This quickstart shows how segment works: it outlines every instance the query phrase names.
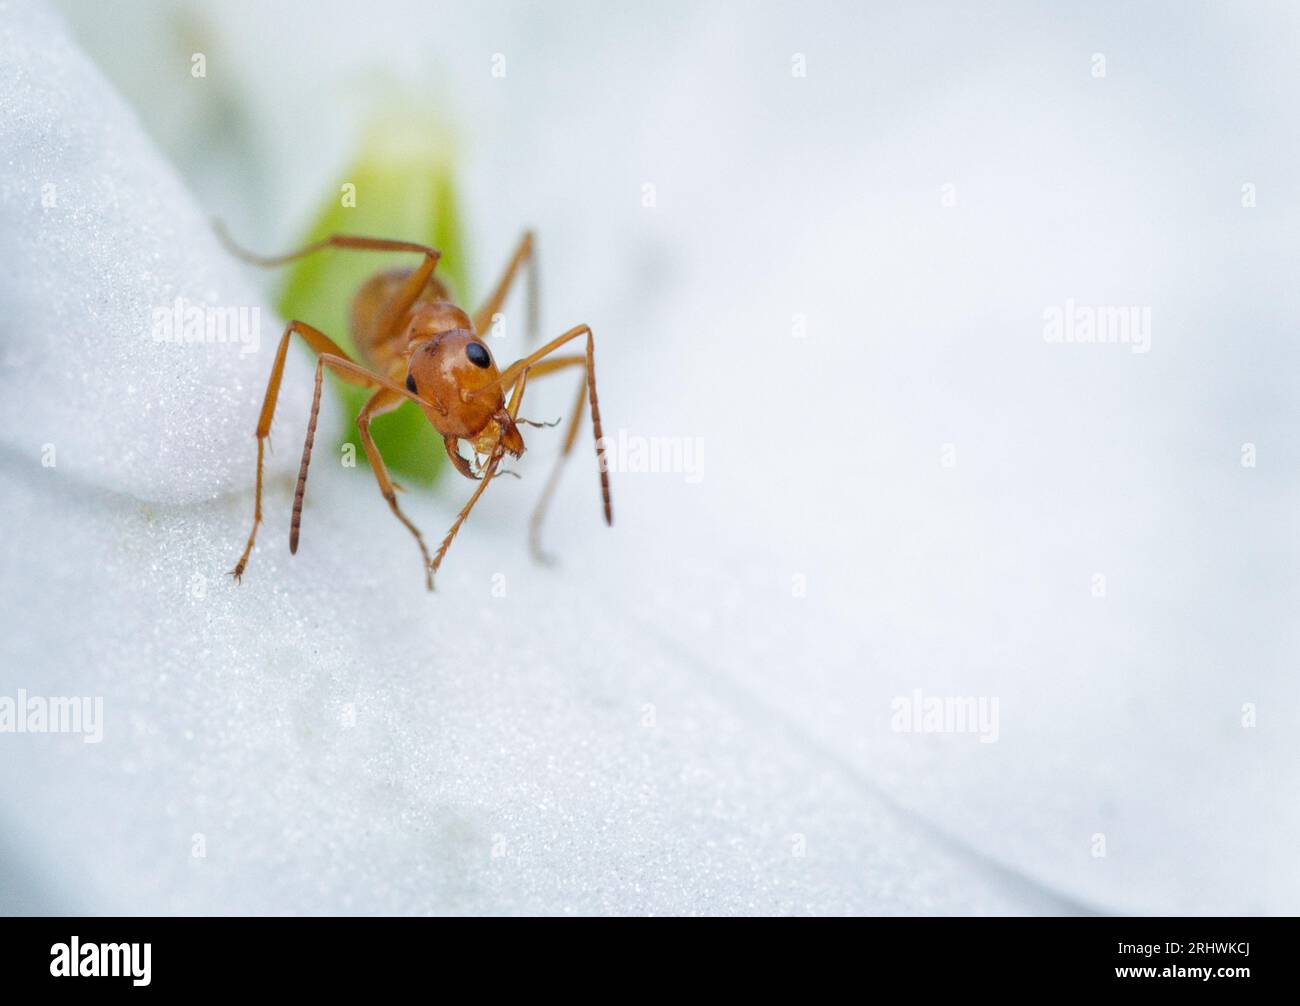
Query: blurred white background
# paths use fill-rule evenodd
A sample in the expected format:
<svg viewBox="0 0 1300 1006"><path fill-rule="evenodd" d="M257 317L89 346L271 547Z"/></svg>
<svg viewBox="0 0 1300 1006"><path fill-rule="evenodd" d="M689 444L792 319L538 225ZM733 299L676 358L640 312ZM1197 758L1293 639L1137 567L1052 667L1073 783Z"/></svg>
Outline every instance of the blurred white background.
<svg viewBox="0 0 1300 1006"><path fill-rule="evenodd" d="M95 3L65 0L61 14L198 205L264 252L291 247L355 150L368 118L397 95L452 125L476 291L487 286L525 225L539 233L545 331L586 321L595 329L603 415L611 432L702 439L702 481L669 474L615 477L615 530L601 526L587 441L572 464L548 529L563 569L528 567L522 527L559 434L533 431L520 482L487 497L452 552L435 598L422 596L409 544L363 473L318 469L312 545L290 563L282 553L288 494L272 495L259 551L237 595L214 579L241 539L252 475L252 425L269 352L240 369L240 408L194 405L190 418L223 439L218 486L152 496L110 455L78 474L120 494L77 506L90 550L99 536L144 534L121 499L166 499L179 536L175 578L212 564L212 596L162 654L119 649L116 666L142 675L161 660L174 678L244 660L262 701L315 702L322 675L345 674L342 699L381 676L397 704L440 690L417 725L386 725L357 756L370 776L325 740L319 779L292 745L272 745L293 792L250 798L265 769L239 736L175 722L177 711L230 700L217 670L202 698L129 689L110 673L86 679L163 733L187 730L212 773L188 775L157 751L117 750L149 784L100 768L99 784L131 795L113 807L60 813L86 755L22 748L23 779L0 780L15 851L9 882L13 904L132 911L960 911L1293 912L1300 909L1296 526L1299 138L1289 113L1300 92L1300 10L1278 4L788 4ZM892 731L891 701L913 693L998 699L999 740ZM1066 304L1150 307L1151 348L1048 343L1043 312ZM71 657L10 608L11 684L50 691ZM22 424L67 413L58 383L39 394L9 368L10 465L29 465L43 434ZM205 880L183 862L194 817L224 821L234 853ZM406 505L429 536L439 535L466 491L450 479ZM5 559L6 595L19 604L47 586L51 556ZM500 834L533 852L506 881L479 854ZM148 807L151 786L169 792L168 835L119 809ZM279 656L222 655L244 632L284 639ZM648 703L675 740L642 751L636 730ZM281 465L296 456L301 407L284 406ZM571 395L567 382L534 398L537 418L557 416ZM314 835L312 855L269 852L295 827ZM522 585L504 610L487 592L494 571ZM75 884L26 846L80 859ZM342 820L325 793L374 798ZM84 828L143 850L86 849ZM334 672L320 628L354 657ZM788 875L792 835L807 836L806 863ZM33 479L23 514L49 506ZM76 577L78 605L107 603ZM249 736L282 722L250 711ZM189 76L194 51L207 54L207 78ZM387 803L374 784L407 778ZM307 365L288 377L305 395Z"/></svg>

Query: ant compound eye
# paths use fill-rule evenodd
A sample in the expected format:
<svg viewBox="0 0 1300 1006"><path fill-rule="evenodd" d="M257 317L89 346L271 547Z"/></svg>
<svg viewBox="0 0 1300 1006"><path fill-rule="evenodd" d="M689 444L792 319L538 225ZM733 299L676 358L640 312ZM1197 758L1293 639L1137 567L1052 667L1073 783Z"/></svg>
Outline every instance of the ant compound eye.
<svg viewBox="0 0 1300 1006"><path fill-rule="evenodd" d="M490 356L487 350L481 343L475 342L470 342L466 347L466 355L470 362L480 368L486 368L491 364Z"/></svg>
<svg viewBox="0 0 1300 1006"><path fill-rule="evenodd" d="M413 394L419 395L416 385L413 375L408 374L405 384L407 389Z"/></svg>

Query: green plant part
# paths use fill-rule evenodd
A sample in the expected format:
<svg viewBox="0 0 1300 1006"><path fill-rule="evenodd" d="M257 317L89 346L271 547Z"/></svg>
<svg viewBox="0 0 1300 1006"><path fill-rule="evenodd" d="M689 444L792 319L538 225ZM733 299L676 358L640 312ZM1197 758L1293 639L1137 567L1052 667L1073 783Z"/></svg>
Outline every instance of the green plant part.
<svg viewBox="0 0 1300 1006"><path fill-rule="evenodd" d="M369 130L360 155L322 204L302 244L337 233L393 238L429 244L443 252L437 275L461 300L469 300L464 234L457 203L450 144L442 130L415 127L405 120L380 122ZM303 258L290 269L277 306L282 317L300 319L324 331L348 351L355 354L349 327L349 310L353 294L376 269L374 256L337 251ZM446 462L442 441L412 402L374 420L372 432L389 468L407 485L431 485ZM371 392L331 379L349 417L354 419ZM354 423L349 423L340 447L348 443L361 464L367 463ZM392 256L394 266L416 264L410 254Z"/></svg>

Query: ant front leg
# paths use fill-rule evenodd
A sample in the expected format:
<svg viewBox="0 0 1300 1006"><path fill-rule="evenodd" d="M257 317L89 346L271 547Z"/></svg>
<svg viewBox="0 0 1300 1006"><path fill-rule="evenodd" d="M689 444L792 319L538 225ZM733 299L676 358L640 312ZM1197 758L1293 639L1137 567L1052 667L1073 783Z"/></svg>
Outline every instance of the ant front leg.
<svg viewBox="0 0 1300 1006"><path fill-rule="evenodd" d="M493 451L486 466L481 481L475 491L460 512L444 538L428 570L430 578L437 573L441 563L453 540L476 503L497 473L497 469L504 455L504 449L499 444Z"/></svg>
<svg viewBox="0 0 1300 1006"><path fill-rule="evenodd" d="M594 337L588 325L579 325L506 369L497 383L508 385L525 372L535 377L573 366L585 366L584 379L580 385L562 449L530 521L530 550L536 560L543 562L549 561L540 544L540 527L551 498L556 488L565 461L572 450L585 406L590 406L600 480L604 518L607 524L612 525L612 504L602 425L596 388L594 360ZM545 359L563 345L585 334L586 338L586 353Z"/></svg>
<svg viewBox="0 0 1300 1006"><path fill-rule="evenodd" d="M404 397L381 387L367 402L357 417L357 424L361 441L383 496L393 513L415 538L421 553L426 574L426 588L433 590L432 577L430 570L431 561L421 533L400 509L396 497L396 488L388 473L384 462L370 432L370 423L374 417L393 410L404 402Z"/></svg>
<svg viewBox="0 0 1300 1006"><path fill-rule="evenodd" d="M251 553L262 518L262 508L264 445L269 436L282 380L289 342L296 331L316 354L329 354L347 359L346 354L336 343L318 329L299 321L291 321L286 327L279 344L265 394L255 433L257 441L257 456L254 519L245 547L231 574L237 582L241 579ZM352 383L362 383L357 379L344 377Z"/></svg>
<svg viewBox="0 0 1300 1006"><path fill-rule="evenodd" d="M296 554L306 482L313 447L323 383L324 370L328 368L349 383L378 390L369 400L357 419L363 443L381 489L395 514L416 538L426 564L426 585L432 590L432 569L422 537L397 506L393 484L369 433L369 422L373 415L387 411L407 398L425 407L429 405L425 400L389 379L373 373L341 354L321 353L317 362L312 408L306 434L294 502L290 534L290 552Z"/></svg>
<svg viewBox="0 0 1300 1006"><path fill-rule="evenodd" d="M584 378L577 388L576 400L571 410L560 453L557 457L529 521L529 550L535 561L544 564L553 564L554 557L546 553L541 546L541 527L551 500L557 488L566 462L575 444L587 403L587 382ZM532 373L537 376L586 363L585 356L575 355L548 360L532 368ZM601 465L602 490L607 522L612 522L612 516L609 512L609 498L608 477L602 455L598 460ZM599 417L597 412L596 429L599 430ZM596 432L597 439L601 438L601 432Z"/></svg>
<svg viewBox="0 0 1300 1006"><path fill-rule="evenodd" d="M493 449L482 475L482 480L469 500L462 509L444 539L429 569L430 576L436 573L452 542L474 506L496 474L506 451L504 443L499 441ZM512 392L503 419L508 419L512 424L517 416L528 377L528 372L526 368L516 376ZM455 448L454 438L448 438L447 446L450 455ZM452 456L459 457L458 451Z"/></svg>

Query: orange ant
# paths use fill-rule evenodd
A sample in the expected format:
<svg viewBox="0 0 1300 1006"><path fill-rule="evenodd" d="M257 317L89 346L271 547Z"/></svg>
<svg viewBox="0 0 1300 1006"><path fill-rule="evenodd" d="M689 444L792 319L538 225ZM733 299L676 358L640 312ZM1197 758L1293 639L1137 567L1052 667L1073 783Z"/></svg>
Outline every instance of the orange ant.
<svg viewBox="0 0 1300 1006"><path fill-rule="evenodd" d="M472 318L454 304L445 286L433 275L442 253L420 243L336 234L283 256L261 257L235 246L218 224L218 233L234 254L248 262L269 269L327 248L418 253L424 257L416 268L382 270L360 285L351 306L351 330L361 363L355 361L323 332L299 320L290 321L280 340L256 429L257 461L254 522L243 551L231 574L238 582L243 575L262 517L263 450L271 427L291 335L297 333L317 355L314 394L294 499L289 540L290 553L297 551L305 486L319 411L324 371L327 367L347 383L375 390L356 417L360 438L382 494L396 518L414 535L423 557L428 590L451 543L508 453L517 459L526 450L518 425L542 426L517 416L528 379L575 366L586 366L560 454L530 522L530 545L535 558L544 559L539 543L540 524L564 463L573 447L586 401L590 404L606 524L613 522L595 378L593 332L581 324L500 371L479 335L502 306L521 267L529 268L529 329L536 327L535 262L532 232L525 232L496 288ZM431 559L420 532L397 506L396 489L369 431L372 418L395 409L408 399L417 403L442 438L449 458L461 475L480 482ZM561 346L585 335L585 353L548 358ZM474 453L474 462L460 454L459 441L468 441Z"/></svg>

